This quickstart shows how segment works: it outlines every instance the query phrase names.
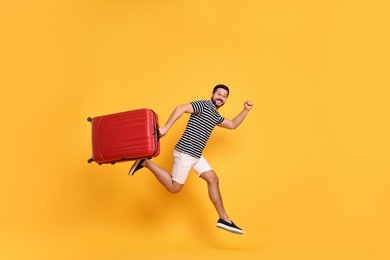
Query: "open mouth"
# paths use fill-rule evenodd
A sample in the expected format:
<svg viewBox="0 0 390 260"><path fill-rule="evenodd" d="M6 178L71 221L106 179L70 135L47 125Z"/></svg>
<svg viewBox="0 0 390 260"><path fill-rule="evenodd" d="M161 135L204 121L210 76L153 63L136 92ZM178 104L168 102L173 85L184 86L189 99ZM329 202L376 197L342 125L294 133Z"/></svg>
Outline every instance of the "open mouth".
<svg viewBox="0 0 390 260"><path fill-rule="evenodd" d="M219 107L224 105L224 104L223 100L219 99L215 99L211 102L213 102L215 106Z"/></svg>

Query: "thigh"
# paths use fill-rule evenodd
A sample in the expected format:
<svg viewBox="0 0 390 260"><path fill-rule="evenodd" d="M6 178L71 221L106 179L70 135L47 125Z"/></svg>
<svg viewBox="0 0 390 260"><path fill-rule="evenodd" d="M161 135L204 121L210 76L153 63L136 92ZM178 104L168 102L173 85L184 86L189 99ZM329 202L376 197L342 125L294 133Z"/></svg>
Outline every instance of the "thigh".
<svg viewBox="0 0 390 260"><path fill-rule="evenodd" d="M188 155L174 150L173 154L174 158L174 161L172 169L172 180L180 184L184 184L192 167L197 163L198 159L194 157Z"/></svg>
<svg viewBox="0 0 390 260"><path fill-rule="evenodd" d="M197 163L195 165L194 163L193 170L199 175L197 176L201 176L204 173L210 171L212 171L212 169L208 162L207 161L202 155L201 157Z"/></svg>

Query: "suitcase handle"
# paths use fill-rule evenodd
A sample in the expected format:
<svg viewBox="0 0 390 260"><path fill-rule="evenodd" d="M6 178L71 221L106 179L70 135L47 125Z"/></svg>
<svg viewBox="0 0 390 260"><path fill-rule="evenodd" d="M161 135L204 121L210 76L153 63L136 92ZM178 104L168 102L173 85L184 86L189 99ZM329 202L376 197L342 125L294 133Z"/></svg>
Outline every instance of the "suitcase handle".
<svg viewBox="0 0 390 260"><path fill-rule="evenodd" d="M157 140L160 140L160 135L159 126L157 122L156 127L154 130L154 134L157 134Z"/></svg>
<svg viewBox="0 0 390 260"><path fill-rule="evenodd" d="M157 141L161 140L160 139L159 123L157 112L156 114L155 111L151 110L152 111L154 116L153 118L155 122L154 126L155 124L154 134L157 134Z"/></svg>

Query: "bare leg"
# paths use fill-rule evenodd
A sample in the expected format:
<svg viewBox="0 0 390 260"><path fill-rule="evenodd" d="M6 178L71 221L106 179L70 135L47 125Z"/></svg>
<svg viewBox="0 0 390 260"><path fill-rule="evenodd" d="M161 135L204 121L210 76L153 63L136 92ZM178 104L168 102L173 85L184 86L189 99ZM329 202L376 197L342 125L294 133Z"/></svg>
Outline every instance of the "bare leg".
<svg viewBox="0 0 390 260"><path fill-rule="evenodd" d="M177 193L182 189L183 185L176 182L172 180L172 175L157 165L153 162L149 160L145 160L143 164L143 166L149 169L155 176L158 180L169 192L173 193Z"/></svg>
<svg viewBox="0 0 390 260"><path fill-rule="evenodd" d="M231 222L231 220L228 216L224 208L220 191L219 186L219 181L218 177L215 173L215 172L211 170L212 171L207 171L201 174L200 177L204 179L207 182L208 188L209 197L213 204L220 218L228 222Z"/></svg>

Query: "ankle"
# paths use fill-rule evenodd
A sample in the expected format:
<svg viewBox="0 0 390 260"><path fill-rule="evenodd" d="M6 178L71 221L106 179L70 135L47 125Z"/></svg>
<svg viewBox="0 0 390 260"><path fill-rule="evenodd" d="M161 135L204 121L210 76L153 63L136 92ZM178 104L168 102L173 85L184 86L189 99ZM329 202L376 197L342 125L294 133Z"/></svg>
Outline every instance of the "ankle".
<svg viewBox="0 0 390 260"><path fill-rule="evenodd" d="M220 217L221 219L229 223L232 223L232 220L228 217Z"/></svg>
<svg viewBox="0 0 390 260"><path fill-rule="evenodd" d="M144 160L141 165L147 168L147 165L150 159L148 158Z"/></svg>

